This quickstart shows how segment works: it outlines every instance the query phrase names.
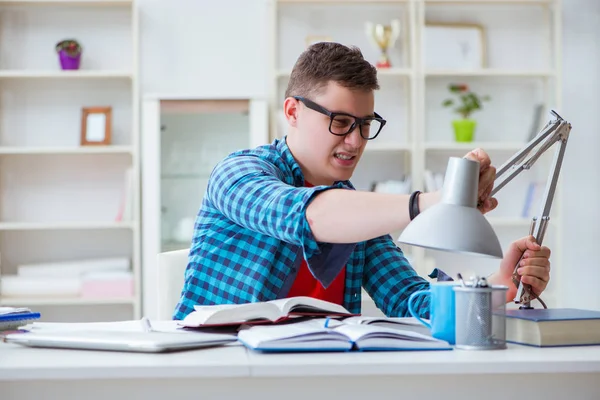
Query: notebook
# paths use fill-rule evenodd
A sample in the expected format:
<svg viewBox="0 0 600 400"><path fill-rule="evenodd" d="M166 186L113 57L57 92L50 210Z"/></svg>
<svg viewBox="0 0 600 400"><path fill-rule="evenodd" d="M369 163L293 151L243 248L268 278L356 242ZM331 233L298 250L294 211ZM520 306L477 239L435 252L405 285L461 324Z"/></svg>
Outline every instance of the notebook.
<svg viewBox="0 0 600 400"><path fill-rule="evenodd" d="M316 317L335 316L351 316L355 315L340 305L322 300L303 296L294 297L263 302L201 306L196 304L193 311L179 323L184 327L208 327L232 325L252 324L279 323L292 318L312 316Z"/></svg>
<svg viewBox="0 0 600 400"><path fill-rule="evenodd" d="M238 333L238 340L249 349L262 352L307 352L330 351L404 351L427 350L452 350L451 346L446 342L420 333L365 324L346 324L342 321L325 318L316 318L310 320L273 325L256 325L247 327Z"/></svg>
<svg viewBox="0 0 600 400"><path fill-rule="evenodd" d="M514 343L542 347L585 345L600 345L600 311L587 310L570 308L558 308L556 309L516 309L506 310L506 341Z"/></svg>
<svg viewBox="0 0 600 400"><path fill-rule="evenodd" d="M185 334L157 332L105 331L75 331L71 332L61 331L41 331L37 332L13 333L3 336L3 342L33 347L90 350L98 350L132 352L159 353L213 347L236 342L236 335L204 333Z"/></svg>

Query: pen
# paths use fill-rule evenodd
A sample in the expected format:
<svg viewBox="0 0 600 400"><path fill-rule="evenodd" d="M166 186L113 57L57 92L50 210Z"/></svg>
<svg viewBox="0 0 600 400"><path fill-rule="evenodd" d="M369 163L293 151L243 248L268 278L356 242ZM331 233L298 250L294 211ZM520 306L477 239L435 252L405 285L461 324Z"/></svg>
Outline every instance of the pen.
<svg viewBox="0 0 600 400"><path fill-rule="evenodd" d="M142 317L140 321L142 325L144 332L152 332L153 330L150 321L146 316Z"/></svg>

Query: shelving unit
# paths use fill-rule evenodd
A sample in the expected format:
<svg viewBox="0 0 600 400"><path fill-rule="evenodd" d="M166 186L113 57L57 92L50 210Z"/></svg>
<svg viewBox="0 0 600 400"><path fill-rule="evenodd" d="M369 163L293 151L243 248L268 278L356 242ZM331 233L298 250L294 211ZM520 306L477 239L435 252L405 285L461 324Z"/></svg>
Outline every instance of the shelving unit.
<svg viewBox="0 0 600 400"><path fill-rule="evenodd" d="M396 44L389 52L393 68L378 70L381 89L375 96L376 111L388 120L385 130L375 141L369 142L352 180L358 189L369 190L373 182L410 177L413 189L424 190L426 169L443 175L449 156L465 156L468 151L480 147L487 151L497 167L524 146L528 139L537 104L543 104L545 114L552 108L560 113L561 85L561 0L438 0L340 1L272 0L269 4L272 21L271 30L271 138L283 136L286 130L280 114L283 95L293 64L304 48L306 36L328 36L331 40L360 47L366 59L375 64L380 51L369 42L364 29L365 22L389 24L392 19L400 19L402 32ZM485 28L486 63L480 68L462 70L426 68L424 51L425 25L431 23L448 23L479 24ZM547 163L553 155L553 148L529 171L524 172L497 194L501 206L487 216L498 235L504 249L513 241L528 234L530 218L521 216L530 181L546 181L548 172ZM451 123L454 114L440 105L449 96L448 83L467 83L477 94L491 94L491 101L472 117L478 121L475 142L459 143L454 140ZM425 277L435 265L454 276L458 271L467 276L473 273L486 274L497 269L498 262L405 246L404 250L418 272ZM550 307L559 304L561 273L561 191L559 180L551 221L544 244L551 246L553 278L543 298ZM392 232L394 238L401 232Z"/></svg>
<svg viewBox="0 0 600 400"><path fill-rule="evenodd" d="M21 0L17 1L0 1L0 179L0 237L1 277L16 274L19 265L87 259L121 257L129 258L133 277L133 296L124 298L48 297L0 297L0 305L18 305L34 307L51 320L70 321L86 321L139 318L141 314L140 216L139 93L138 59L139 55L139 19L136 0L78 0L44 1ZM111 106L113 115L111 144L104 146L84 146L80 145L82 107ZM57 42L69 38L78 40L83 48L80 70L61 70L54 47ZM121 220L117 217L126 191L126 172L131 169L132 178L128 199L131 206L131 219Z"/></svg>

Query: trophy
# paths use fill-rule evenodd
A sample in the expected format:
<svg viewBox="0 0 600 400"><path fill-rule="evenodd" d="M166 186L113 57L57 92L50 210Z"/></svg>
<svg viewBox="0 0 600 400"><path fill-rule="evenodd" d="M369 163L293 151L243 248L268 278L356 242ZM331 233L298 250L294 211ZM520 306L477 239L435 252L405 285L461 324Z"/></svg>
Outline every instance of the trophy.
<svg viewBox="0 0 600 400"><path fill-rule="evenodd" d="M400 21L396 19L391 21L390 25L376 24L369 22L366 23L366 33L374 45L380 49L381 53L380 60L376 63L377 68L390 68L391 65L388 54L388 49L392 47L400 35Z"/></svg>

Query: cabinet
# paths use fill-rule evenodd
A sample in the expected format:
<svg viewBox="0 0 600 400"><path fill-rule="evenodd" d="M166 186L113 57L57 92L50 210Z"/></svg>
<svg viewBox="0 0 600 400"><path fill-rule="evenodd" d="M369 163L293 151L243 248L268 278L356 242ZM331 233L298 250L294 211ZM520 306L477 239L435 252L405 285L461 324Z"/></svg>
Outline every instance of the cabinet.
<svg viewBox="0 0 600 400"><path fill-rule="evenodd" d="M268 143L268 109L266 100L245 98L225 98L179 97L171 95L149 95L143 99L142 114L143 118L142 129L143 134L142 149L144 159L142 167L144 237L143 235L144 305L144 314L150 317L156 315L155 292L156 282L156 256L161 252L189 248L193 233L195 219L199 211L212 169L222 159L233 151L259 146Z"/></svg>
<svg viewBox="0 0 600 400"><path fill-rule="evenodd" d="M140 269L138 93L138 16L134 0L95 1L85 0L25 1L0 1L0 232L1 280L16 275L21 265L69 262L83 259L116 258L128 259L132 294L113 297L66 295L12 297L0 293L0 305L26 306L40 311L45 321L94 321L140 318ZM81 146L82 113L83 107L111 107L111 140L108 145ZM62 70L54 46L63 39L76 39L83 48L79 70ZM126 218L118 216L127 203Z"/></svg>
<svg viewBox="0 0 600 400"><path fill-rule="evenodd" d="M345 0L321 2L305 0L274 0L269 3L271 19L270 47L271 51L270 132L273 137L282 137L286 132L282 117L283 97L292 66L309 41L321 38L359 47L366 59L375 65L380 54L365 32L366 22L389 25L394 18L400 22L400 35L389 53L391 68L379 68L378 76L381 88L376 94L376 111L389 121L378 138L368 144L352 179L358 190L371 190L374 183L390 180L410 180L410 190L427 190L429 173L443 177L449 156L463 156L470 150L480 147L488 152L495 166L499 166L525 145L533 131L539 131L550 109L561 110L561 2L553 0L400 0L374 1ZM543 156L531 170L523 173L498 193L499 207L487 215L505 250L511 242L528 234L531 216L537 212L540 188L546 182L553 149ZM459 67L448 62L448 68L432 63L431 57L447 49L431 45L431 25L476 27L483 32L479 50L482 55L480 65ZM418 273L425 277L437 266L453 276L459 271L464 275L486 275L497 269L498 261L470 257L403 246L404 251ZM449 84L464 84L477 93L492 97L472 117L478 122L474 140L466 143L456 141L451 124L456 115L441 105L449 96ZM552 248L553 279L543 297L550 308L559 305L562 269L561 250L561 186L559 181L551 219L544 243ZM461 35L453 40L466 40ZM401 232L392 232L394 238Z"/></svg>

